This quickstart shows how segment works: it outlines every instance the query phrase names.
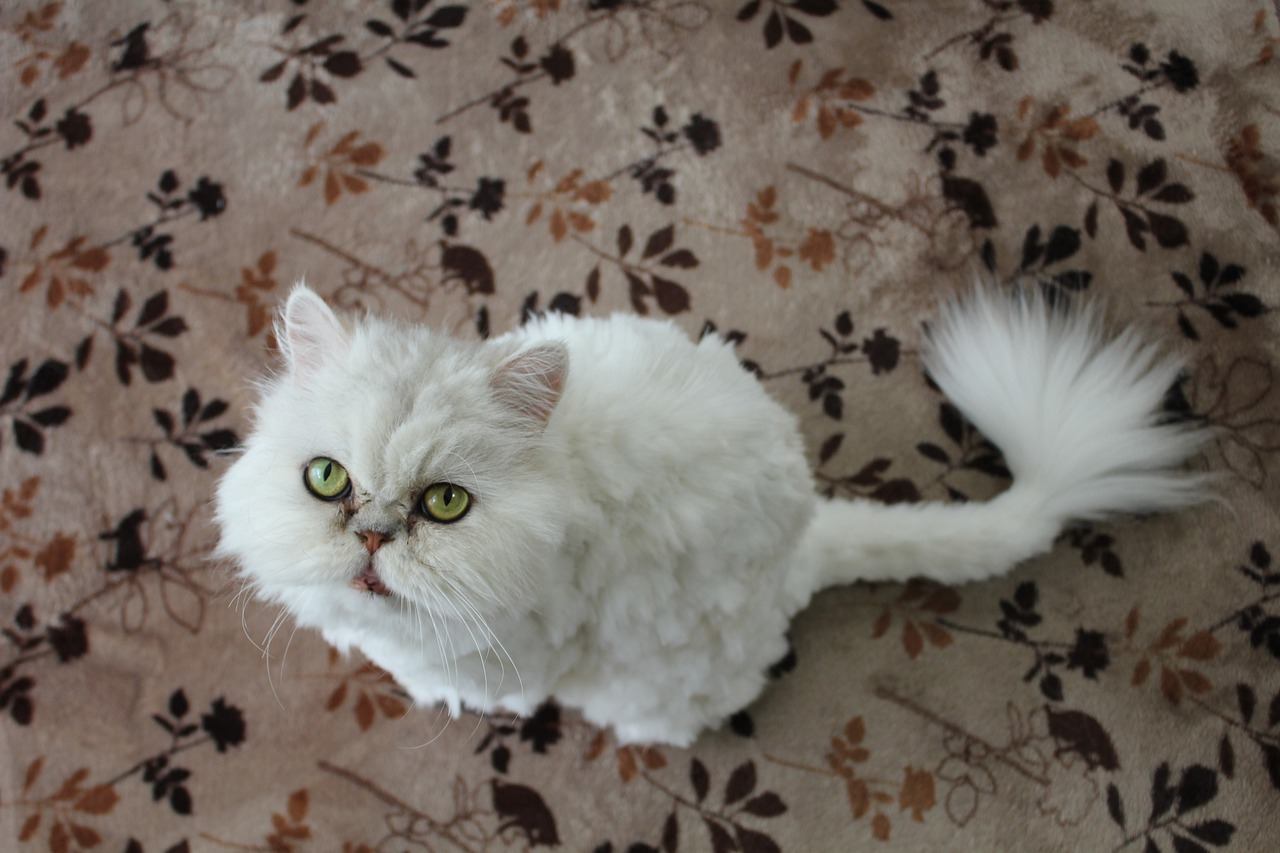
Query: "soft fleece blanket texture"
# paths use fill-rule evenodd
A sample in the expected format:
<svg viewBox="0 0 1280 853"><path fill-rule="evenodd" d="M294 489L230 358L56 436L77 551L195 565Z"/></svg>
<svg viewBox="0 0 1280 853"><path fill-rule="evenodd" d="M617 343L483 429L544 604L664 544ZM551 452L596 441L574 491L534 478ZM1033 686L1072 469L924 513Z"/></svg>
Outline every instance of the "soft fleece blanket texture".
<svg viewBox="0 0 1280 853"><path fill-rule="evenodd" d="M1280 389L1276 385L1280 242L1280 22L1272 0L948 0L592 0L369 0L350 2L9 2L1 12L0 301L4 322L0 409L0 849L75 850L483 851L546 847L578 851L1275 850L1280 840ZM447 725L436 709L410 709L394 682L242 596L226 567L211 561L210 490L248 424L251 380L272 365L271 310L302 275L336 306L385 312L469 338L500 333L540 311L644 313L733 338L745 366L802 418L820 489L888 501L982 499L1006 485L1001 459L926 382L917 355L921 325L937 302L981 275L1105 299L1116 321L1136 322L1188 360L1168 408L1217 430L1194 466L1220 473L1223 504L1167 516L1081 527L1009 577L967 587L862 586L825 592L797 621L768 693L691 749L626 748L554 704L525 719L463 717Z"/></svg>

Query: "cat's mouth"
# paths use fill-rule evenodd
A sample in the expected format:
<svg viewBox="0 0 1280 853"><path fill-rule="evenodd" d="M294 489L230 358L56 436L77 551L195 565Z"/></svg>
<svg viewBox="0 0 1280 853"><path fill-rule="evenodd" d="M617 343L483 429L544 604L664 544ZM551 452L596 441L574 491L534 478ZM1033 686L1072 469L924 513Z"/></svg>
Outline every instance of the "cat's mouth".
<svg viewBox="0 0 1280 853"><path fill-rule="evenodd" d="M350 587L362 592L368 592L381 597L389 596L391 591L382 580L370 560L365 566L363 570L348 583Z"/></svg>

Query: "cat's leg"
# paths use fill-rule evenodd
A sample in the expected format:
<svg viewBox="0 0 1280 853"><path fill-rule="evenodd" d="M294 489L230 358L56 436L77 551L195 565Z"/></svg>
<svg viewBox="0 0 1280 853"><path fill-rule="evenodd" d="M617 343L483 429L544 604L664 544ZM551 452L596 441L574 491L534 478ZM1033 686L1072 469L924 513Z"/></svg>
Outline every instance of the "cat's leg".
<svg viewBox="0 0 1280 853"><path fill-rule="evenodd" d="M436 673L395 674L396 680L409 694L416 706L429 707L442 703L447 709L451 717L459 717L462 711L462 700L458 690L451 685L439 679Z"/></svg>
<svg viewBox="0 0 1280 853"><path fill-rule="evenodd" d="M714 724L691 718L677 720L668 718L659 719L649 718L642 719L638 718L615 723L614 729L619 746L660 744L680 748L690 747L701 732Z"/></svg>
<svg viewBox="0 0 1280 853"><path fill-rule="evenodd" d="M1188 505L1209 498L1204 478L1174 468L1205 440L1205 432L1164 420L1160 404L1181 369L1179 361L1162 356L1130 329L1109 340L1094 306L1065 310L1048 304L1038 290L1011 297L980 287L967 297L946 307L929 332L923 355L928 373L959 410L1002 450L1015 482L1007 492L983 504L886 506L867 501L830 501L820 507L799 548L798 560L804 567L789 579L790 591L800 599L822 587L865 579L898 581L917 574L946 582L974 581L1005 572L1021 560L1048 550L1060 529L1070 520L1094 519L1113 513L1152 511Z"/></svg>

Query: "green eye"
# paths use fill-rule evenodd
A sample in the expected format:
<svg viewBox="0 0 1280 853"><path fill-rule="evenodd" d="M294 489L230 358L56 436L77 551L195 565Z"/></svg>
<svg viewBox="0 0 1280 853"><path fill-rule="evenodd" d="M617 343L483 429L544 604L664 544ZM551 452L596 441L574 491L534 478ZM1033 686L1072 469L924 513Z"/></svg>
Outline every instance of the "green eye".
<svg viewBox="0 0 1280 853"><path fill-rule="evenodd" d="M423 512L433 520L444 523L449 523L459 520L469 509L470 497L468 492L461 487L446 483L438 483L428 487L423 496L421 502Z"/></svg>
<svg viewBox="0 0 1280 853"><path fill-rule="evenodd" d="M325 457L316 457L310 461L304 471L304 483L311 493L322 500L331 501L344 497L350 490L350 481L347 471L335 460Z"/></svg>

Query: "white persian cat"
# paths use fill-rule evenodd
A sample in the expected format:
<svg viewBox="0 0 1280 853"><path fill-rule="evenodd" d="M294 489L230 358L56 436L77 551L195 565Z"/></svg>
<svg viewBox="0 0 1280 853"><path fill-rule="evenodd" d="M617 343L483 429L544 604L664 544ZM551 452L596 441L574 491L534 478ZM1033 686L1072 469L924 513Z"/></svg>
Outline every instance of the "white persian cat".
<svg viewBox="0 0 1280 853"><path fill-rule="evenodd" d="M620 741L686 745L760 694L767 667L785 655L788 623L817 590L859 580L901 581L919 574L947 583L987 579L1048 548L1068 520L1184 506L1201 498L1201 479L1173 470L1202 439L1194 430L1160 421L1160 403L1180 368L1129 331L1108 342L1095 310L1059 311L1035 293L1009 297L984 288L944 307L924 343L924 365L943 392L1003 453L1016 481L1008 491L985 503L894 505L820 498L815 492L795 417L770 398L725 342L712 336L694 344L673 324L620 315L601 320L551 316L490 342L464 342L415 326L373 318L340 319L309 289L299 285L288 298L277 334L288 368L265 383L245 451L221 480L216 497L222 553L236 559L257 595L282 605L342 651L354 646L393 675L418 703L527 713L548 697L578 708L591 723L613 727Z"/></svg>

